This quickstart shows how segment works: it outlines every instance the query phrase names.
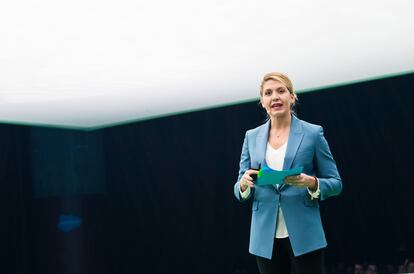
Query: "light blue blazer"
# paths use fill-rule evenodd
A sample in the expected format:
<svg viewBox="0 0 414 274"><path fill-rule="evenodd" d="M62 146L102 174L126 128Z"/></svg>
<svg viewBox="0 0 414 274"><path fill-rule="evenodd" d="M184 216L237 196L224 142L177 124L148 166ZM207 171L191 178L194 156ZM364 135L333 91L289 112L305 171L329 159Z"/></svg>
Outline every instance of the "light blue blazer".
<svg viewBox="0 0 414 274"><path fill-rule="evenodd" d="M297 256L322 248L327 245L320 215L319 201L340 194L342 187L341 179L321 126L311 124L292 116L291 125L284 162L283 169L288 169L303 166L303 173L317 177L320 185L320 198L312 200L306 188L301 188L282 184L278 191L275 186L254 186L248 198L242 199L240 195L240 180L245 171L251 168L257 168L265 163L265 156L270 125L270 121L254 129L247 131L245 137L241 155L239 175L234 187L234 194L239 201L253 200L249 252L260 257L271 259L276 227L278 208L282 208L293 252Z"/></svg>

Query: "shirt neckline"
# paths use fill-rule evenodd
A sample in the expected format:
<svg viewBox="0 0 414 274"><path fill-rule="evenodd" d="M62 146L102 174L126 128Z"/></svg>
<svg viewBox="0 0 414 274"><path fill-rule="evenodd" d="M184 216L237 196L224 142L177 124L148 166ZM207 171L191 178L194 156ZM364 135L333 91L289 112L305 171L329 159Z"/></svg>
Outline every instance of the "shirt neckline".
<svg viewBox="0 0 414 274"><path fill-rule="evenodd" d="M287 140L283 145L276 149L272 147L270 143L268 142L267 144L268 148L269 148L274 151L278 151L282 149L287 145Z"/></svg>

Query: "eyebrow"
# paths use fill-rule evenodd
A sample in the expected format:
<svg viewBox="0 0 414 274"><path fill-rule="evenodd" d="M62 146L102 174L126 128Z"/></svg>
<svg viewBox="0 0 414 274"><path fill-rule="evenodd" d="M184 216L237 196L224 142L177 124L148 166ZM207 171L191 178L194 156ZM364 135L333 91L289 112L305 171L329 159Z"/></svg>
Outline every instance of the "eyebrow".
<svg viewBox="0 0 414 274"><path fill-rule="evenodd" d="M283 87L279 87L275 90L287 90L287 88ZM265 89L265 91L272 91L272 89L268 88L269 89Z"/></svg>

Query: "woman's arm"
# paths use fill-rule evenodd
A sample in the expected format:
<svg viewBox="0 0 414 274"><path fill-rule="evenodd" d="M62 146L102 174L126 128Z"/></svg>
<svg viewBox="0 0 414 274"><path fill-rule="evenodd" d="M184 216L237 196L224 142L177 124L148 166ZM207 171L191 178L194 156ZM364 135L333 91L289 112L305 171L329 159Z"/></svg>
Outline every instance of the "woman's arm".
<svg viewBox="0 0 414 274"><path fill-rule="evenodd" d="M237 181L234 186L234 194L236 198L240 201L244 201L248 200L251 196L253 192L254 191L250 191L250 193L246 196L248 197L241 197L240 186L240 182L244 174L249 170L251 165L250 156L248 149L248 144L247 131L243 143L240 161L239 173Z"/></svg>
<svg viewBox="0 0 414 274"><path fill-rule="evenodd" d="M319 181L320 195L320 199L322 200L326 199L331 196L335 196L340 194L342 190L342 182L334 159L331 152L327 141L324 136L323 128L321 126L319 129L319 133L316 137L315 162L315 167L316 175Z"/></svg>

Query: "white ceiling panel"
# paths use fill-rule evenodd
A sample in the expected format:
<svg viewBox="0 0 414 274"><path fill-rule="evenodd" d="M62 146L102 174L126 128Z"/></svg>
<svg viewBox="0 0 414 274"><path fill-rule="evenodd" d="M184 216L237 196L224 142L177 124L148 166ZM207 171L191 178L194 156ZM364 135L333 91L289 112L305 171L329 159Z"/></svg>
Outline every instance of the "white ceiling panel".
<svg viewBox="0 0 414 274"><path fill-rule="evenodd" d="M295 88L300 91L414 70L414 22L412 15L414 4L412 0L378 1L270 1L266 0L246 1L191 1L81 0L16 0L0 2L0 122L83 128L97 127L240 102L257 98L259 82L263 74L272 71L286 72L293 79Z"/></svg>

